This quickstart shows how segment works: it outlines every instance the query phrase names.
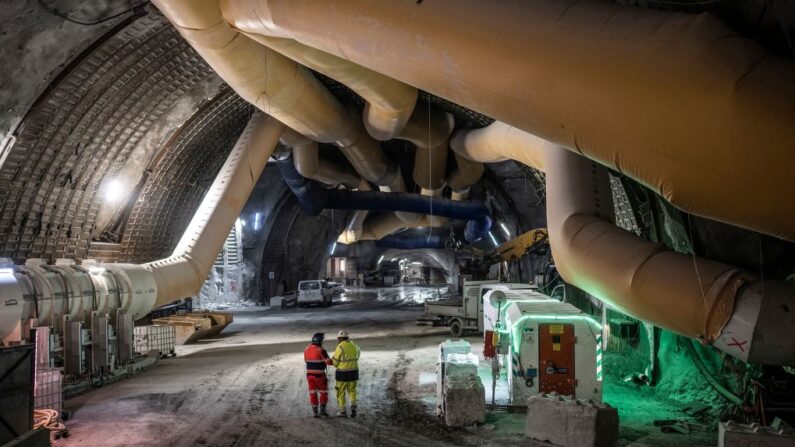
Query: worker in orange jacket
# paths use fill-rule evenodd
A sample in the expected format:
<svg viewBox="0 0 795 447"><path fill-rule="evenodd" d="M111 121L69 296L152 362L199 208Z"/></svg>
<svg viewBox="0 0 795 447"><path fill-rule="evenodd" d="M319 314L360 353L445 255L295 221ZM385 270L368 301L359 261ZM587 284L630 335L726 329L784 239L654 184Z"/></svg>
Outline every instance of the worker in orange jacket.
<svg viewBox="0 0 795 447"><path fill-rule="evenodd" d="M310 397L310 403L312 407L313 417L328 417L326 410L328 398L328 380L326 374L326 366L332 364L332 360L329 356L327 352L322 346L324 338L324 333L315 333L312 338L311 343L304 351L304 359L306 364L307 374L307 380Z"/></svg>

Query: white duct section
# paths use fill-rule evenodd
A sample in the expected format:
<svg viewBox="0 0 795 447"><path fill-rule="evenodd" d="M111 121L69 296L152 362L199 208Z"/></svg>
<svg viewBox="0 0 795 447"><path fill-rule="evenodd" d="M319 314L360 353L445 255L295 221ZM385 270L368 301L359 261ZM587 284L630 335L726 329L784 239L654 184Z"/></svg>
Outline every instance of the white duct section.
<svg viewBox="0 0 795 447"><path fill-rule="evenodd" d="M174 300L196 295L204 282L234 223L238 217L285 128L283 124L268 116L257 114L250 121L203 200L171 256L165 259L143 265L153 274L157 287L156 305L162 305Z"/></svg>

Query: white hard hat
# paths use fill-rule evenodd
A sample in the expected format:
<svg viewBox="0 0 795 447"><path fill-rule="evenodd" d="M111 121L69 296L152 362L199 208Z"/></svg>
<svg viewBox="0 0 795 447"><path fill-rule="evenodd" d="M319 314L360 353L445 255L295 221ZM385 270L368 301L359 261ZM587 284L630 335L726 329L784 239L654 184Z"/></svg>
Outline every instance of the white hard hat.
<svg viewBox="0 0 795 447"><path fill-rule="evenodd" d="M337 335L338 338L348 338L349 336L348 332L345 330L340 330Z"/></svg>

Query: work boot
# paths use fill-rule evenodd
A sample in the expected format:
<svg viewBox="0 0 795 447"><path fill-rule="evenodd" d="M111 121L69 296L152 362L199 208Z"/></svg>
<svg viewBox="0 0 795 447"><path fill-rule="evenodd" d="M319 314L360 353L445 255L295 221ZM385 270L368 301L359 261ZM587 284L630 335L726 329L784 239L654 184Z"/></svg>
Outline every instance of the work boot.
<svg viewBox="0 0 795 447"><path fill-rule="evenodd" d="M318 407L316 406L312 406L313 416L315 418L319 418L318 409Z"/></svg>
<svg viewBox="0 0 795 447"><path fill-rule="evenodd" d="M326 410L326 405L321 403L319 411L320 416L325 417L329 417L329 415Z"/></svg>
<svg viewBox="0 0 795 447"><path fill-rule="evenodd" d="M357 414L357 407L355 406L351 406L351 418L355 418Z"/></svg>
<svg viewBox="0 0 795 447"><path fill-rule="evenodd" d="M343 418L347 418L347 415L345 410L341 410L337 412L337 417Z"/></svg>

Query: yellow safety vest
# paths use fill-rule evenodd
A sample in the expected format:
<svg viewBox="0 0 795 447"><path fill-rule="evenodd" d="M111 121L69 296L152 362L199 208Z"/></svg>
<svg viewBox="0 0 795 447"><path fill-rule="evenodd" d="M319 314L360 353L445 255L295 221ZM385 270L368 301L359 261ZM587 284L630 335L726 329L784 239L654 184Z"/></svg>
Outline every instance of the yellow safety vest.
<svg viewBox="0 0 795 447"><path fill-rule="evenodd" d="M358 370L358 360L360 356L360 349L355 343L349 340L344 340L338 344L332 357L333 363L337 370L338 371L354 371Z"/></svg>

